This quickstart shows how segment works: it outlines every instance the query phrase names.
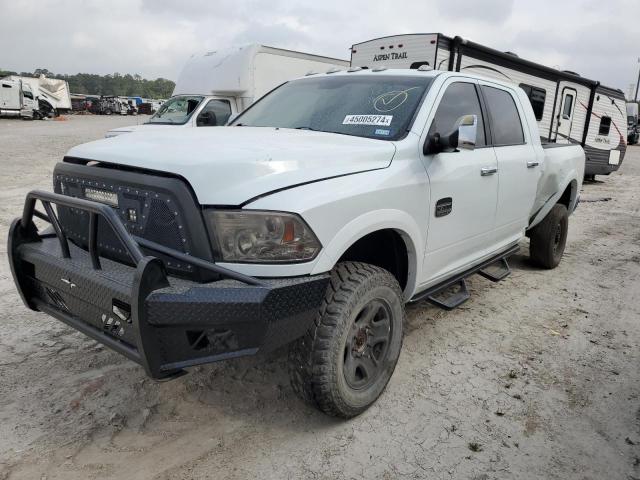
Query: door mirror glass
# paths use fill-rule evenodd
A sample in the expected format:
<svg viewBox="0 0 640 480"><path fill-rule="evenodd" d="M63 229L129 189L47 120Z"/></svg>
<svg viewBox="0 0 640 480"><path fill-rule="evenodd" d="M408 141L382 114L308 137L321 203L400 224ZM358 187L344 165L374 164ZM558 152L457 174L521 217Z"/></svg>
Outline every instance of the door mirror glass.
<svg viewBox="0 0 640 480"><path fill-rule="evenodd" d="M475 150L477 134L477 115L464 115L460 120L458 126L458 141L457 148L461 149L470 150Z"/></svg>
<svg viewBox="0 0 640 480"><path fill-rule="evenodd" d="M444 152L455 152L461 149L468 150L472 150L476 147L478 115L464 115L459 117L455 124L456 126L453 131L446 135L442 135L437 132L428 136L423 149L423 154L428 155Z"/></svg>

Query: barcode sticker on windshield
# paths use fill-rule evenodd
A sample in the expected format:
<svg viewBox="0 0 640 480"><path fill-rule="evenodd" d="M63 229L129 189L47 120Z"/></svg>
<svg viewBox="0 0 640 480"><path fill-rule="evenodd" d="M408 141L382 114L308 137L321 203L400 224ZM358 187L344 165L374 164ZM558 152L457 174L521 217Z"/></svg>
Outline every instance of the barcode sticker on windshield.
<svg viewBox="0 0 640 480"><path fill-rule="evenodd" d="M394 115L346 115L343 121L343 125L360 125L383 126L390 126Z"/></svg>

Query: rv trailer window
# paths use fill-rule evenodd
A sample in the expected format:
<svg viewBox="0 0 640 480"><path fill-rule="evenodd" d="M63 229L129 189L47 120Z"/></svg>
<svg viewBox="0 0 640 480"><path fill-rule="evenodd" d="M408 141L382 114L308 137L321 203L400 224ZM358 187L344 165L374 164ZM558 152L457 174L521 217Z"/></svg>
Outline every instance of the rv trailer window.
<svg viewBox="0 0 640 480"><path fill-rule="evenodd" d="M545 103L546 97L546 90L540 88L525 84L520 84L520 87L524 90L527 95L529 99L535 115L536 120L540 121L543 117Z"/></svg>
<svg viewBox="0 0 640 480"><path fill-rule="evenodd" d="M517 108L512 96L508 91L486 86L481 86L487 104L491 123L491 131L493 139L493 146L499 146L518 145L524 143L524 135L521 122Z"/></svg>
<svg viewBox="0 0 640 480"><path fill-rule="evenodd" d="M477 92L473 84L461 82L457 82L450 85L445 92L441 100L430 128L429 133L430 136L436 133L447 135L451 133L455 127L456 122L461 116L473 114L477 116L478 120L476 147L485 146L486 144L483 118Z"/></svg>
<svg viewBox="0 0 640 480"><path fill-rule="evenodd" d="M598 136L599 135L608 136L610 131L611 122L611 118L606 116L602 116L600 121L599 130Z"/></svg>
<svg viewBox="0 0 640 480"><path fill-rule="evenodd" d="M2 87L5 88L12 88L12 86L8 84L2 84Z"/></svg>
<svg viewBox="0 0 640 480"><path fill-rule="evenodd" d="M571 117L574 96L569 94L564 97L566 98L565 99L563 109L563 119L569 120Z"/></svg>

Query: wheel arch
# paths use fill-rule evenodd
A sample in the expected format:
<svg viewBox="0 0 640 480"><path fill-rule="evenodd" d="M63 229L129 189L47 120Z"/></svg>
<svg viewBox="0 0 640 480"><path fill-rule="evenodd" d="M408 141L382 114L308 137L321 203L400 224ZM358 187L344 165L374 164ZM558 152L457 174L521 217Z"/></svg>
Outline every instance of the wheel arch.
<svg viewBox="0 0 640 480"><path fill-rule="evenodd" d="M340 229L324 249L316 264L312 273L319 273L330 270L340 261L363 261L388 269L388 263L392 257L403 262L407 269L403 272L399 272L397 268L390 272L398 279L406 299L410 298L414 291L419 277L421 264L422 240L419 227L413 219L405 212L394 210L377 210L363 215L355 219ZM391 243L391 250L388 243L382 242L379 247L381 254L377 261L367 250L382 239L388 239Z"/></svg>
<svg viewBox="0 0 640 480"><path fill-rule="evenodd" d="M579 200L579 184L577 178L572 178L562 183L563 187L559 188L555 194L551 196L535 214L532 218L527 229L529 231L543 220L555 204L561 203L567 207L569 214L573 213Z"/></svg>

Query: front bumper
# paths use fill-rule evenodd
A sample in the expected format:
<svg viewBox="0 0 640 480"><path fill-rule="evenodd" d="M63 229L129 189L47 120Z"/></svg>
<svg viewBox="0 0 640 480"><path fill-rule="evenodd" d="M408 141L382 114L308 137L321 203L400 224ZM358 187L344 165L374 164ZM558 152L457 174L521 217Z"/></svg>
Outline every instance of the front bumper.
<svg viewBox="0 0 640 480"><path fill-rule="evenodd" d="M46 192L31 192L27 197L23 216L12 223L8 241L8 254L14 280L26 307L49 314L143 366L149 376L159 379L180 374L185 367L271 350L298 338L312 325L329 280L329 275L264 280L246 276L131 235L110 207L94 202ZM51 204L89 212L89 229L88 250L81 249L67 240ZM165 266L159 258L143 254L143 250L157 252L214 272L223 279L208 283L199 283L167 275ZM132 262L128 265L99 257L97 251L97 216L104 219L123 244ZM49 222L53 227L49 233L39 233L33 221L34 215ZM46 213L35 210L36 200L43 203Z"/></svg>

